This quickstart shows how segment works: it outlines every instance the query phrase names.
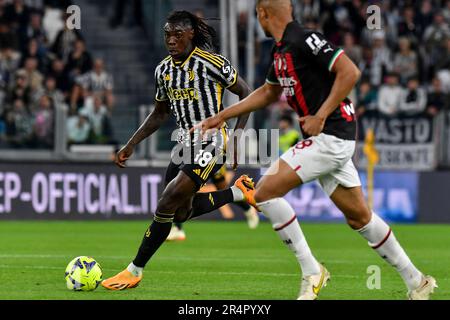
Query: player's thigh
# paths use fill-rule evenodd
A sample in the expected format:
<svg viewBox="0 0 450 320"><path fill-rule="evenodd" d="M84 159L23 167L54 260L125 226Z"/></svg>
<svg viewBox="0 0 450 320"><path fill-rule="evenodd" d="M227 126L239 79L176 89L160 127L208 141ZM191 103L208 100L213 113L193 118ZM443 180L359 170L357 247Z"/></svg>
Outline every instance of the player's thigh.
<svg viewBox="0 0 450 320"><path fill-rule="evenodd" d="M344 157L350 157L342 152L342 144L344 140L329 135L321 134L301 141L284 153L280 158L286 162L296 173L304 184L314 180L337 169L345 159Z"/></svg>
<svg viewBox="0 0 450 320"><path fill-rule="evenodd" d="M171 161L168 166L165 173L165 186L167 186L172 180L176 178L176 177L180 171L180 166L182 165L178 164L178 165Z"/></svg>
<svg viewBox="0 0 450 320"><path fill-rule="evenodd" d="M174 179L171 180L164 190L161 198L158 205L160 209L164 210L169 209L174 210L183 206L189 200L194 196L197 191L197 186L194 180L190 177L180 170Z"/></svg>
<svg viewBox="0 0 450 320"><path fill-rule="evenodd" d="M332 194L330 198L334 203L343 213L348 223L352 228L356 230L361 228L368 224L370 221L372 214L365 200L362 190L361 186L349 187L345 187L341 185L338 185Z"/></svg>
<svg viewBox="0 0 450 320"><path fill-rule="evenodd" d="M256 202L262 202L270 200L275 198L282 197L291 190L296 187L300 185L302 181L296 171L292 169L290 165L286 163L283 159L278 159L265 173L263 177L259 181L256 186L255 199Z"/></svg>

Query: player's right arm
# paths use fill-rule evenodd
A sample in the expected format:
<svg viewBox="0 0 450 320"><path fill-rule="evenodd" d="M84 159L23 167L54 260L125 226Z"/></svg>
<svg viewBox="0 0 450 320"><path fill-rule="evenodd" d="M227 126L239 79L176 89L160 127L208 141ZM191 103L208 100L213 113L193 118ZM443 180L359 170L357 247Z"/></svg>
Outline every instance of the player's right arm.
<svg viewBox="0 0 450 320"><path fill-rule="evenodd" d="M281 86L273 84L266 83L257 89L246 98L231 106L230 106L214 116L206 119L190 130L200 129L203 133L210 129L220 129L226 120L263 108L272 103L277 102L282 92Z"/></svg>
<svg viewBox="0 0 450 320"><path fill-rule="evenodd" d="M135 146L148 137L160 128L162 124L166 121L170 113L170 109L168 101L156 101L155 108L152 113L148 116L142 124L136 131L124 147L120 149L116 156L115 162L117 166L121 168L125 168L125 162L129 159L133 152Z"/></svg>

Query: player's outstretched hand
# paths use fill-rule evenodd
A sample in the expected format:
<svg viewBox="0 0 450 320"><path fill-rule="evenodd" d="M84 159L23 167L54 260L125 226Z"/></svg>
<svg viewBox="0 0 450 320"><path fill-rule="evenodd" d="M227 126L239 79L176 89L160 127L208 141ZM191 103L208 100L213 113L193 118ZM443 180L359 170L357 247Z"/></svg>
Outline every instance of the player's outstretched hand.
<svg viewBox="0 0 450 320"><path fill-rule="evenodd" d="M191 134L195 131L200 130L200 132L202 136L210 130L218 129L222 128L223 125L225 121L218 114L216 115L208 118L199 123L190 129Z"/></svg>
<svg viewBox="0 0 450 320"><path fill-rule="evenodd" d="M314 115L310 115L303 117L299 118L299 121L302 129L304 133L311 136L315 136L319 135L322 131L325 123L324 119L318 116Z"/></svg>
<svg viewBox="0 0 450 320"><path fill-rule="evenodd" d="M128 145L126 145L120 149L116 155L115 162L116 165L121 168L125 168L125 162L130 158L133 153L133 147L127 144Z"/></svg>

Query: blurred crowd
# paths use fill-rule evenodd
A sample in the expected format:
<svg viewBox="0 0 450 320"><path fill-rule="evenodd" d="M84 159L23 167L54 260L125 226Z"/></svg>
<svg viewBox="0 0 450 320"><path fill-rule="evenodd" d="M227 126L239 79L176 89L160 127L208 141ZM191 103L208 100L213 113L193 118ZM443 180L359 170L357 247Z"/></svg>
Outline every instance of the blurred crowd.
<svg viewBox="0 0 450 320"><path fill-rule="evenodd" d="M92 56L87 49L83 36L79 30L70 28L66 25L66 8L72 3L67 0L0 0L0 147L6 148L43 149L53 149L55 142L55 118L57 113L67 109L67 119L66 128L68 143L85 144L112 143L112 133L110 117L114 103L113 88L113 78L105 69L103 60Z"/></svg>
<svg viewBox="0 0 450 320"><path fill-rule="evenodd" d="M351 97L357 107L357 115L362 116L367 112L392 116L436 115L441 111L450 109L450 0L423 0L419 1L399 0L368 1L358 0L293 0L296 18L308 28L319 30L333 43L343 48L347 54L361 70L362 76L358 85L352 93ZM268 65L271 61L268 54L273 41L267 38L258 30L258 54L256 75L258 85L263 83ZM369 15L366 8L370 5L379 5L381 16L381 29L368 30L366 22ZM245 55L246 13L242 12L240 18L241 57ZM280 114L280 110L287 110L285 102L281 101L274 105L273 114ZM269 126L266 119L271 118L266 114L260 116L261 122L259 126Z"/></svg>

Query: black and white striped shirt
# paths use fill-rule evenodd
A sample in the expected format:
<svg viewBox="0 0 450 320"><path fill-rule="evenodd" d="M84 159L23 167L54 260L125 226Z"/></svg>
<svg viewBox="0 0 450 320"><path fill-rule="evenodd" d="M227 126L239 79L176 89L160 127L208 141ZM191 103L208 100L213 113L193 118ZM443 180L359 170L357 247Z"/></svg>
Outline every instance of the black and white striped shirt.
<svg viewBox="0 0 450 320"><path fill-rule="evenodd" d="M226 58L218 54L209 52L196 47L185 61L177 63L170 56L161 61L156 68L155 72L156 92L155 100L160 101L169 101L171 110L176 118L177 124L180 132L178 141L181 142L191 128L203 120L216 114L223 109L222 101L224 89L231 87L236 83L238 75L237 71Z"/></svg>

